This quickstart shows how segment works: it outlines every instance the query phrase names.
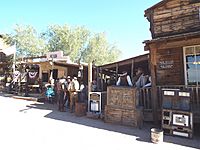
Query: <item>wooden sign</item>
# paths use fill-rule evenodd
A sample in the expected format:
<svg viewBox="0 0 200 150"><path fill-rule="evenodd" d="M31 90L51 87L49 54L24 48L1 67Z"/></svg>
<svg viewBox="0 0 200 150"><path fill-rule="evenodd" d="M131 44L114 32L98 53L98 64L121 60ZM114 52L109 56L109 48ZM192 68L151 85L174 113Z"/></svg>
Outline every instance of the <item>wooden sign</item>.
<svg viewBox="0 0 200 150"><path fill-rule="evenodd" d="M172 69L174 65L174 61L172 60L165 60L163 61L159 61L159 65L158 63L160 69Z"/></svg>

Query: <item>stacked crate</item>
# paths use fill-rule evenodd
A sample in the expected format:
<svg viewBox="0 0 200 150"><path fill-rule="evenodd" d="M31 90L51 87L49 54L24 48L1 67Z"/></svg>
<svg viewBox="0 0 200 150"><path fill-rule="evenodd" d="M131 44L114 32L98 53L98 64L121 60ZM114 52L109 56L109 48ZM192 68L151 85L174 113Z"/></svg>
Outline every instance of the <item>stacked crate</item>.
<svg viewBox="0 0 200 150"><path fill-rule="evenodd" d="M185 137L192 138L193 134L193 114L192 114L190 101L191 97L191 93L186 91L182 91L177 89L164 89L163 92L163 100L162 119L162 127L164 131L165 134L171 135L175 135Z"/></svg>
<svg viewBox="0 0 200 150"><path fill-rule="evenodd" d="M125 125L134 126L138 126L139 120L138 122L138 117L136 109L137 91L138 90L134 88L124 87L115 86L111 86L107 88L107 104L105 107L105 122L107 122Z"/></svg>

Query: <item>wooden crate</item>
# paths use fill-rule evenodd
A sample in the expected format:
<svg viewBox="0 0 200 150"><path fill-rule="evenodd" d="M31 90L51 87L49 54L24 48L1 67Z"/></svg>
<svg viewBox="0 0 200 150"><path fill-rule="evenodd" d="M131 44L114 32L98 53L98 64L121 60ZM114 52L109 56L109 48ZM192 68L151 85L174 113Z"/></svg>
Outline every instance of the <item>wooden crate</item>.
<svg viewBox="0 0 200 150"><path fill-rule="evenodd" d="M131 126L138 127L136 126L141 126L141 120L142 118L140 114L141 114L141 113L137 115L137 111L132 109L126 109L114 107L107 105L105 107L105 114L104 118L105 122L107 122L117 124Z"/></svg>
<svg viewBox="0 0 200 150"><path fill-rule="evenodd" d="M125 87L115 86L111 86L107 88L107 105L111 106L115 106L119 108L128 109L135 109L136 105L137 97L137 89L135 88Z"/></svg>

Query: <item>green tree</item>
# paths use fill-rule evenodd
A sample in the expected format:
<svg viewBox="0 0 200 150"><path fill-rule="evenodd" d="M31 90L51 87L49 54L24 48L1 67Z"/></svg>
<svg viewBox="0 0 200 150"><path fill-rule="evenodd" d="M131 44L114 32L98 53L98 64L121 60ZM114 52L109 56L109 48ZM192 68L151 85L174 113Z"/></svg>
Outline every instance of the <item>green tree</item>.
<svg viewBox="0 0 200 150"><path fill-rule="evenodd" d="M104 33L92 34L89 30L84 27L71 27L67 25L59 26L61 25L52 25L48 27L46 31L39 34L37 32L32 26L28 25L25 26L21 25L16 25L13 33L5 35L7 43L11 44L11 45L15 43L17 47L17 57L22 57L44 55L49 51L56 51L61 50L65 53L63 54L69 56L73 62L77 62L80 60L87 63L94 61L96 65L99 65L112 62L118 59L121 52L117 49L115 45L111 45L107 40Z"/></svg>
<svg viewBox="0 0 200 150"><path fill-rule="evenodd" d="M88 44L84 51L82 52L81 59L84 62L93 62L94 60L95 65L100 65L113 62L117 60L118 60L119 56L121 52L121 51L116 48L117 47L113 45L113 46L108 43L104 33L100 33L95 35L90 39Z"/></svg>
<svg viewBox="0 0 200 150"><path fill-rule="evenodd" d="M40 39L36 31L32 26L28 25L16 25L15 29L14 27L14 32L10 34L5 35L4 37L6 38L7 43L11 44L16 44L17 49L17 53L16 53L18 57L23 57L34 56L43 55L48 50L46 49L45 48L45 42L41 37Z"/></svg>
<svg viewBox="0 0 200 150"><path fill-rule="evenodd" d="M51 25L46 32L42 33L42 36L45 40L47 45L46 45L49 51L54 51L63 50L64 54L70 56L71 60L74 61L78 60L80 56L81 50L82 52L87 42L90 35L90 31L83 27L80 27L72 28L66 25L61 26L57 25Z"/></svg>

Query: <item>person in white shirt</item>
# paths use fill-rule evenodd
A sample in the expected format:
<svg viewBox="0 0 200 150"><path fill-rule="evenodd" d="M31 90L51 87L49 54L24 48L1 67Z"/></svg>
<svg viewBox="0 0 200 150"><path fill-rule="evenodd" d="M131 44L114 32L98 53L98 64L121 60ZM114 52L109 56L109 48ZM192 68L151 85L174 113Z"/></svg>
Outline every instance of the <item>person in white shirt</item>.
<svg viewBox="0 0 200 150"><path fill-rule="evenodd" d="M120 75L116 84L118 86L133 86L130 76L128 75L126 71L123 71L121 75Z"/></svg>

